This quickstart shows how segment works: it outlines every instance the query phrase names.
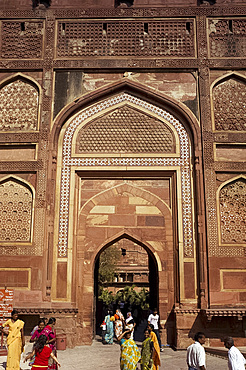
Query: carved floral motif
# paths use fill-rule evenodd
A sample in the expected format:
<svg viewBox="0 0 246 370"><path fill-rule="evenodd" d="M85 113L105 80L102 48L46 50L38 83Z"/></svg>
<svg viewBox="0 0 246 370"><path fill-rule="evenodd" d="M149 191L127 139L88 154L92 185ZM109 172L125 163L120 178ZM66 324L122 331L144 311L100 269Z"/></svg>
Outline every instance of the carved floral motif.
<svg viewBox="0 0 246 370"><path fill-rule="evenodd" d="M31 231L32 209L32 205L33 201L32 196L32 192L25 186L20 183L13 180L9 180L0 184L0 241L8 242L21 241L31 242Z"/></svg>
<svg viewBox="0 0 246 370"><path fill-rule="evenodd" d="M246 84L239 79L231 78L222 82L216 86L213 91L214 114L215 126L216 130L225 130L242 131L246 129Z"/></svg>
<svg viewBox="0 0 246 370"><path fill-rule="evenodd" d="M38 103L39 97L38 90L32 85L26 82L21 79L18 79L4 86L0 91L0 130L5 131L32 131L37 129L38 119Z"/></svg>
<svg viewBox="0 0 246 370"><path fill-rule="evenodd" d="M239 179L226 185L221 189L219 198L220 202L220 215L221 235L221 239L222 243L246 243L246 181L243 179Z"/></svg>

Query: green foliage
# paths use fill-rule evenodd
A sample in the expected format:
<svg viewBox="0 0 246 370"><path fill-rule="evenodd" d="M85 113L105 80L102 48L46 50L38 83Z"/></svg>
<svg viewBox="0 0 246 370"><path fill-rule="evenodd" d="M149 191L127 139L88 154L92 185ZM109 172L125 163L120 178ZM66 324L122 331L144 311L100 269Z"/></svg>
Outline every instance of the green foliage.
<svg viewBox="0 0 246 370"><path fill-rule="evenodd" d="M104 283L109 283L113 281L115 273L117 270L117 264L119 261L121 257L121 251L115 246L111 246L107 248L101 253L101 254L99 262L98 281L100 286Z"/></svg>
<svg viewBox="0 0 246 370"><path fill-rule="evenodd" d="M103 301L106 305L109 305L114 302L115 298L115 297L112 292L107 289L103 289L100 296L98 298Z"/></svg>
<svg viewBox="0 0 246 370"><path fill-rule="evenodd" d="M112 292L113 291L108 291L108 289L103 289L99 298L101 300L107 305L114 302L124 302L128 305L141 308L143 310L147 310L149 307L149 292L144 288L142 288L140 292L138 292L134 289L136 285L131 285L133 286L127 286L123 288L125 289L119 290L114 296Z"/></svg>

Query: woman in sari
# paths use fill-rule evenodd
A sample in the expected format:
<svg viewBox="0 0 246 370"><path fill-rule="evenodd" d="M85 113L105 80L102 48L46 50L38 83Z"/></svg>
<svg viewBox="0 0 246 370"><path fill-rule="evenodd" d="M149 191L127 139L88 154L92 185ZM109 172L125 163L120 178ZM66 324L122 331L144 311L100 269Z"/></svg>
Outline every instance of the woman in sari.
<svg viewBox="0 0 246 370"><path fill-rule="evenodd" d="M153 358L152 360L153 354L154 346L153 342L150 337L150 333L151 333L150 329L146 329L144 333L145 339L142 344L141 357L141 370L152 370L153 368Z"/></svg>
<svg viewBox="0 0 246 370"><path fill-rule="evenodd" d="M136 370L138 361L139 361L141 357L140 352L135 342L131 337L131 333L128 329L127 331L123 332L118 339L120 343L121 347L120 370Z"/></svg>
<svg viewBox="0 0 246 370"><path fill-rule="evenodd" d="M133 318L131 312L128 312L127 315L127 319L125 321L125 329L129 330L131 333L131 339L134 339L134 330L136 323L135 323Z"/></svg>
<svg viewBox="0 0 246 370"><path fill-rule="evenodd" d="M158 369L160 365L160 349L157 337L155 333L154 332L154 326L152 324L148 324L148 329L150 329L150 337L153 342L154 346L153 355L153 370L158 370Z"/></svg>
<svg viewBox="0 0 246 370"><path fill-rule="evenodd" d="M113 344L114 332L114 324L113 324L115 319L114 316L110 315L112 313L110 312L105 318L104 320L106 324L106 332L104 340L104 344Z"/></svg>
<svg viewBox="0 0 246 370"><path fill-rule="evenodd" d="M25 359L24 362L31 358L35 357L34 364L33 362L32 370L47 370L48 368L48 362L50 358L59 366L61 366L60 365L56 357L56 356L53 355L52 350L49 346L45 345L47 344L47 337L44 335L40 335L37 341L34 346L33 352L28 355Z"/></svg>
<svg viewBox="0 0 246 370"><path fill-rule="evenodd" d="M37 330L35 330L30 339L30 342L36 342L42 333L43 330L45 326L44 320L42 319L40 319L38 323L38 327Z"/></svg>
<svg viewBox="0 0 246 370"><path fill-rule="evenodd" d="M119 315L117 314L117 310L115 316L114 314L115 319L114 326L115 336L118 340L118 337L122 334L123 330L123 324L121 320Z"/></svg>
<svg viewBox="0 0 246 370"><path fill-rule="evenodd" d="M43 319L40 319L38 323L37 329L32 331L33 333L30 339L31 344L33 342L35 342L36 343L42 333L43 330L45 326L45 323ZM29 366L32 366L34 364L35 358L35 353L32 359L29 363ZM33 348L34 350L34 345Z"/></svg>
<svg viewBox="0 0 246 370"><path fill-rule="evenodd" d="M54 328L56 321L56 319L54 318L50 318L48 322L46 327L43 329L42 334L46 336L47 338L47 344L51 349L54 356L57 356L56 345L56 333ZM57 370L57 364L53 359L51 356L49 359L48 368L48 370Z"/></svg>
<svg viewBox="0 0 246 370"><path fill-rule="evenodd" d="M24 326L24 322L23 321L18 319L18 312L14 309L11 314L11 318L4 323L1 329L1 331L3 331L6 335L6 333L3 328L7 326L8 326L9 330L7 341L8 352L7 359L7 363L6 370L19 370L20 368L20 363L21 353L23 352L25 344L25 340L23 330Z"/></svg>

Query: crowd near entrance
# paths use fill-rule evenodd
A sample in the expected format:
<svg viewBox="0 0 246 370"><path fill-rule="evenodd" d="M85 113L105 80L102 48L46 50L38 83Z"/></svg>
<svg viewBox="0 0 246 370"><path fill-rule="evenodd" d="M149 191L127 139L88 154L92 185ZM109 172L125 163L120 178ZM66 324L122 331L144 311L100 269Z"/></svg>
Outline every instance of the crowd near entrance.
<svg viewBox="0 0 246 370"><path fill-rule="evenodd" d="M94 313L95 321L94 334L101 332L101 324L108 310L115 311L120 309L125 318L130 311L136 323L136 330L140 323L147 322L149 311L158 305L158 273L156 261L147 248L141 243L126 235L114 242L102 251L97 258L94 274L94 295L95 299L94 306Z"/></svg>

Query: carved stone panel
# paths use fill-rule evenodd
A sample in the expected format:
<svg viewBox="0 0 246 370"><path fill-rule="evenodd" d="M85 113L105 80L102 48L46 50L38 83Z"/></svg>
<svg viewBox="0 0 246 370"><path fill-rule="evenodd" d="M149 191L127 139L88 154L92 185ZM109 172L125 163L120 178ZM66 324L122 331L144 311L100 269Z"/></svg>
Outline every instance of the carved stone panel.
<svg viewBox="0 0 246 370"><path fill-rule="evenodd" d="M77 149L78 153L149 153L171 153L175 152L175 141L171 130L162 122L127 106L124 106L98 119L81 129L78 136Z"/></svg>
<svg viewBox="0 0 246 370"><path fill-rule="evenodd" d="M210 57L238 57L236 58L244 57L246 52L246 19L209 19L209 31L210 53Z"/></svg>
<svg viewBox="0 0 246 370"><path fill-rule="evenodd" d="M22 79L18 79L9 83L3 87L0 91L0 131L33 131L37 129L38 121L38 114L39 94L37 89L31 84Z"/></svg>
<svg viewBox="0 0 246 370"><path fill-rule="evenodd" d="M180 19L175 20L147 21L109 21L105 22L99 21L92 21L88 22L74 21L58 22L57 58L71 57L74 58L84 56L90 56L94 57L103 56L143 56L190 57L195 57L195 48L194 39L195 31L194 22L191 18L186 20Z"/></svg>
<svg viewBox="0 0 246 370"><path fill-rule="evenodd" d="M220 205L220 214L221 236L221 242L229 244L233 243L246 243L246 179L241 178L227 184L221 189L219 197Z"/></svg>
<svg viewBox="0 0 246 370"><path fill-rule="evenodd" d="M30 242L31 240L31 229L33 197L31 190L23 184L22 184L12 179L0 183L0 215L1 213L0 222L0 241L5 242L11 241L14 242L23 242L21 241Z"/></svg>
<svg viewBox="0 0 246 370"><path fill-rule="evenodd" d="M42 21L17 21L8 20L2 21L1 30L2 43L1 48L1 53L0 54L2 58L13 59L21 58L24 59L34 59L42 57L43 43L43 33L44 33Z"/></svg>
<svg viewBox="0 0 246 370"><path fill-rule="evenodd" d="M246 129L246 83L239 79L233 77L228 79L227 79L215 86L213 90L213 99L214 111L215 129L218 130L225 130L242 131Z"/></svg>

